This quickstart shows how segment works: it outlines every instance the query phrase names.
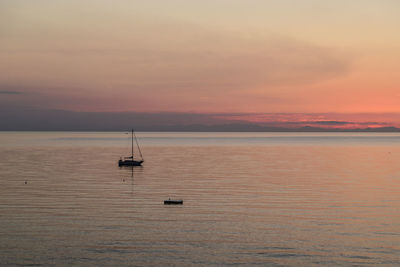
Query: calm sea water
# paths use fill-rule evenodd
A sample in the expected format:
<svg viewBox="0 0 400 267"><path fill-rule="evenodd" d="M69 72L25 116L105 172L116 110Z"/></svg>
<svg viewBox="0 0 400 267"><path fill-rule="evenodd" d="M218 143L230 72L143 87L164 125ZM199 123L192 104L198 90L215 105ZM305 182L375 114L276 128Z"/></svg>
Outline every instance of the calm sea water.
<svg viewBox="0 0 400 267"><path fill-rule="evenodd" d="M26 132L1 132L0 138L0 265L21 266L242 266L379 265L400 265L400 134L282 133L137 133L145 160L143 167L119 168L117 164L118 157L130 154L129 136L122 133ZM163 200L170 197L184 199L184 206L163 206Z"/></svg>

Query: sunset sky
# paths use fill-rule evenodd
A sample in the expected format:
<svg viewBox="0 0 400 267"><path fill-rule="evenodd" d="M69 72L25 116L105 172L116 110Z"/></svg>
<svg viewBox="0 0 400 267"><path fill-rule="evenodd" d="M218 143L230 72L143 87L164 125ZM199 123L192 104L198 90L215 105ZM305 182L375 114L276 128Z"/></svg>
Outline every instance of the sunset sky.
<svg viewBox="0 0 400 267"><path fill-rule="evenodd" d="M0 104L3 112L14 110L60 110L78 112L128 112L218 114L212 116L236 121L263 122L316 122L333 127L359 127L400 126L400 0L338 0L332 1L310 0L204 0L200 1L188 0L105 1L99 0L37 0L33 1L3 0L0 4Z"/></svg>

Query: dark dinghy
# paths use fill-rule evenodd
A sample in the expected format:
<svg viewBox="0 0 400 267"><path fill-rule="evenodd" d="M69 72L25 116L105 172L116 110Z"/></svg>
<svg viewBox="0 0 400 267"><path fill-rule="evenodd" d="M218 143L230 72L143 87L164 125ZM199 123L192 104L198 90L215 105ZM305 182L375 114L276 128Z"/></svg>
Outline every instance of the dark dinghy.
<svg viewBox="0 0 400 267"><path fill-rule="evenodd" d="M181 205L183 204L183 200L177 200L167 199L169 200L164 200L164 205Z"/></svg>

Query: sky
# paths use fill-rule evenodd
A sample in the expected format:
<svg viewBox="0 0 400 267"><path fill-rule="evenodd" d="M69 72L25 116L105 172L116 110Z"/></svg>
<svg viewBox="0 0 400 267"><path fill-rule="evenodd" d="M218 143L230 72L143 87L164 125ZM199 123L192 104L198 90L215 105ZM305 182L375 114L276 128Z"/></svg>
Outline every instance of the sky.
<svg viewBox="0 0 400 267"><path fill-rule="evenodd" d="M99 0L0 0L0 110L11 120L16 111L28 113L34 110L52 110L72 112L120 112L166 114L209 114L210 122L217 118L232 121L264 123L298 123L302 125L313 123L327 127L363 127L400 126L400 36L397 31L400 24L400 0L341 0L331 1L309 0L201 0L148 0L144 1L124 0L109 1Z"/></svg>

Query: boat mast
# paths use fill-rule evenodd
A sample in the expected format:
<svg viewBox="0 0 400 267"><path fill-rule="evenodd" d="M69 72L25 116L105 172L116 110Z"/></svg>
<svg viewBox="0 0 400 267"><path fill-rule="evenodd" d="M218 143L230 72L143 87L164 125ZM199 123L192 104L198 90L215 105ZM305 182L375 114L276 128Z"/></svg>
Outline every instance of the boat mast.
<svg viewBox="0 0 400 267"><path fill-rule="evenodd" d="M131 144L131 155L133 161L133 129L132 129Z"/></svg>

